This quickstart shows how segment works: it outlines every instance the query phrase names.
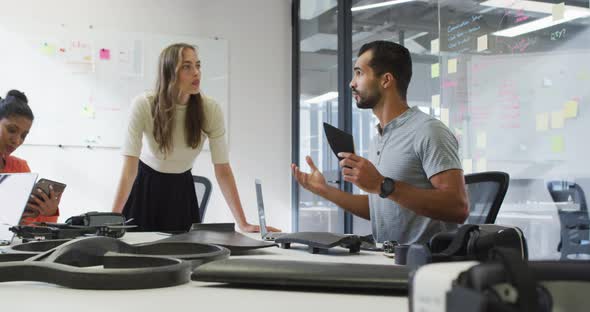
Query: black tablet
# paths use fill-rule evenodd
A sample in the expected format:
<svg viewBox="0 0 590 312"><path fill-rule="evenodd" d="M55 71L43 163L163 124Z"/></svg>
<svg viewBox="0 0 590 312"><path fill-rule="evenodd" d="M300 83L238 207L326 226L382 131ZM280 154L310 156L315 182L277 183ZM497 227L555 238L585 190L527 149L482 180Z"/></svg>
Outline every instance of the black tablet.
<svg viewBox="0 0 590 312"><path fill-rule="evenodd" d="M329 144L332 150L338 159L342 161L342 158L337 155L341 152L354 153L354 141L352 135L341 130L329 124L324 122L324 130Z"/></svg>

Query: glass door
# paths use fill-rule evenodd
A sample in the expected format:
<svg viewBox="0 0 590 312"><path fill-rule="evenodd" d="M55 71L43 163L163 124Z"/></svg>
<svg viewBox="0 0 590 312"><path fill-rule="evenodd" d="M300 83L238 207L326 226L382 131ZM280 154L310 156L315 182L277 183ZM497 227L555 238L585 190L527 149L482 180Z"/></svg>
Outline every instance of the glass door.
<svg viewBox="0 0 590 312"><path fill-rule="evenodd" d="M326 140L323 128L324 121L339 128L338 99L338 44L337 1L300 0L298 12L299 56L299 89L293 92L299 92L298 111L298 151L296 155L298 166L305 172L310 172L310 168L305 160L306 156L310 156L315 164L332 186L338 187L339 175L338 160L333 154ZM296 222L294 222L294 230L301 231L322 231L344 233L344 212L334 204L300 187L296 187Z"/></svg>

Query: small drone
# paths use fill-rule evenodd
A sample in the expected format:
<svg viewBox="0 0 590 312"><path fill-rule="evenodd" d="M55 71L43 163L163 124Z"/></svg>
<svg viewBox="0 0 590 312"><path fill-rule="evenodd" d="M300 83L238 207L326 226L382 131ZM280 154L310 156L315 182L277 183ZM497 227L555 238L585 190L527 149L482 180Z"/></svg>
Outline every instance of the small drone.
<svg viewBox="0 0 590 312"><path fill-rule="evenodd" d="M122 214L116 213L94 212L90 212L78 216L74 216L67 219L65 223L34 223L34 225L13 226L9 230L25 241L38 240L69 239L84 236L103 236L115 238L121 238L125 233L126 229L135 228L137 225L127 225L134 219L126 220Z"/></svg>

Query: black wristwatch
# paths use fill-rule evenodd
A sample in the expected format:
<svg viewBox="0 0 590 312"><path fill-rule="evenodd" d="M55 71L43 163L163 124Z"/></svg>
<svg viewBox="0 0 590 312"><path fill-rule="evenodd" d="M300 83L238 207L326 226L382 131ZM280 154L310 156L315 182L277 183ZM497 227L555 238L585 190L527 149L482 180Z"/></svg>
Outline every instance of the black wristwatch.
<svg viewBox="0 0 590 312"><path fill-rule="evenodd" d="M382 198L386 198L390 195L395 191L395 180L391 179L392 178L385 177L382 183L381 182L380 192L379 196Z"/></svg>

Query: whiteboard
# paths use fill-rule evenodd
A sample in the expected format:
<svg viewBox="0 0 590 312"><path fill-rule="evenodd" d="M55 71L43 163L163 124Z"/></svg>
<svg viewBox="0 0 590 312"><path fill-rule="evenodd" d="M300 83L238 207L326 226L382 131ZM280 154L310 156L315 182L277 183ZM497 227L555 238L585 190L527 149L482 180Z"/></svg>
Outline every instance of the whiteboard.
<svg viewBox="0 0 590 312"><path fill-rule="evenodd" d="M587 122L583 106L578 111L578 102L584 103L590 94L588 90L588 78L582 77L583 73L590 73L590 66L587 61L589 50L571 50L566 52L560 51L551 51L543 53L536 53L482 56L473 56L468 62L468 67L474 69L470 72L467 80L469 92L470 131L486 133L486 141L490 143L485 153L489 159L520 161L553 161L574 160L587 153L586 144L575 144L579 135L587 132ZM574 115L564 119L562 113L567 102L575 102L576 109ZM555 125L552 115L559 111L561 118L561 125ZM476 146L476 135L472 135L468 146ZM546 125L539 125L539 116L546 116Z"/></svg>
<svg viewBox="0 0 590 312"><path fill-rule="evenodd" d="M0 49L0 57L3 61L0 79L0 93L4 94L11 89L18 89L26 93L35 116L34 124L25 143L31 145L81 146L100 147L120 147L123 142L129 106L133 98L146 91L154 89L160 52L170 44L182 42L197 46L199 57L202 63L202 89L204 94L215 99L222 108L228 130L228 45L226 40L214 38L200 38L191 36L107 31L88 29L71 30L62 26L44 27L42 31L23 33L0 26L0 37L6 43L11 43L11 47Z"/></svg>

